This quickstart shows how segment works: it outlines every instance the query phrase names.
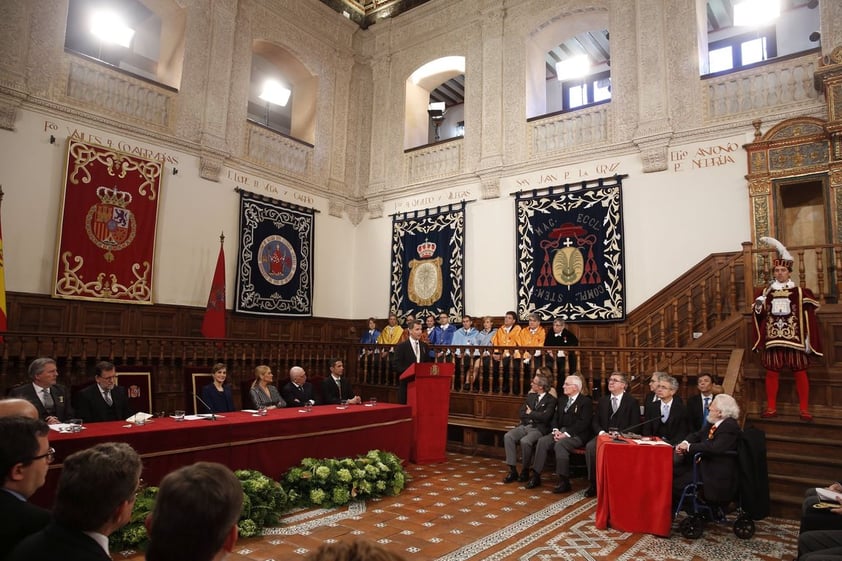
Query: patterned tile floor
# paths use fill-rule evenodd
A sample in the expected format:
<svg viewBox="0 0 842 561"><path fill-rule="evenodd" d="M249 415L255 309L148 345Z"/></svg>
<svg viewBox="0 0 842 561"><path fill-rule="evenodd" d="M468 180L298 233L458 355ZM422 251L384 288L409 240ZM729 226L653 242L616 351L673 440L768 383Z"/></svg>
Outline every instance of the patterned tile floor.
<svg viewBox="0 0 842 561"><path fill-rule="evenodd" d="M447 463L421 466L409 464L407 470L411 479L401 495L335 509L297 512L284 517L282 527L269 529L263 537L240 540L228 561L274 561L302 559L323 543L360 537L376 541L410 559L445 561L478 560L600 560L657 561L690 560L790 561L796 552L797 522L771 518L757 523L757 532L751 540L738 540L726 526L713 526L706 529L704 537L696 541L683 538L676 529L670 539L598 529L593 526L595 500L584 498L585 480L573 479L574 491L567 495L552 495L553 480L547 476L542 488L527 491L522 484L502 484L506 469L499 460L450 453ZM135 554L114 556L139 561L143 558Z"/></svg>

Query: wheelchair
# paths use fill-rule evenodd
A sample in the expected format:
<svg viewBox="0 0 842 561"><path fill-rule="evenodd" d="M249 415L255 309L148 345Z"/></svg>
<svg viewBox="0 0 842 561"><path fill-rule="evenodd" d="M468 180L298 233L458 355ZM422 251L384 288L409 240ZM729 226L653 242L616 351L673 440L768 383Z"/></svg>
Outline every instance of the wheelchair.
<svg viewBox="0 0 842 561"><path fill-rule="evenodd" d="M703 453L696 453L692 459L693 480L684 487L680 498L673 514L673 520L677 519L679 513L683 510L687 510L688 514L680 523L679 529L683 537L690 539L698 539L703 535L706 524L712 522L722 524L733 524L733 532L739 539L750 539L755 533L755 524L753 519L743 508L740 494L738 489L735 499L738 508L732 513L736 518L730 523L726 510L731 502L719 503L707 502L704 498L704 483L699 472L699 465L703 458ZM737 452L728 453L736 458Z"/></svg>

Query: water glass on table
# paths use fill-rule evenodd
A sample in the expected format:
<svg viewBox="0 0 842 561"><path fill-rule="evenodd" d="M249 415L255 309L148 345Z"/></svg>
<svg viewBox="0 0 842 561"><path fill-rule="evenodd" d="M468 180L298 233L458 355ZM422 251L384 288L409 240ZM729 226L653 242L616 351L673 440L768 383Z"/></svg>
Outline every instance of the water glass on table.
<svg viewBox="0 0 842 561"><path fill-rule="evenodd" d="M185 417L185 411L183 410L175 410L174 415L175 421L178 422L183 422Z"/></svg>

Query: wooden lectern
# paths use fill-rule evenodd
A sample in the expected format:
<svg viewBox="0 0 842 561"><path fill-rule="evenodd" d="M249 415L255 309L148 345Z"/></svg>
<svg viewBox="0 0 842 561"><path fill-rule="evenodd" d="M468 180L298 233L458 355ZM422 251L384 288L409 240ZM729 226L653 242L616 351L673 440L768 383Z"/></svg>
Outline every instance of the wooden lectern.
<svg viewBox="0 0 842 561"><path fill-rule="evenodd" d="M414 363L403 372L399 379L408 383L407 392L407 404L412 408L413 428L413 439L410 452L410 461L417 464L442 462L446 460L446 446L450 393L454 368L453 363Z"/></svg>

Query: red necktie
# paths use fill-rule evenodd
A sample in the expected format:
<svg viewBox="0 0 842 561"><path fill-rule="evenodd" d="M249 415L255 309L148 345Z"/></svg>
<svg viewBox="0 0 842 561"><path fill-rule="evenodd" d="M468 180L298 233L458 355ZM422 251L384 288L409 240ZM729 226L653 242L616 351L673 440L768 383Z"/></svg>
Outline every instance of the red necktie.
<svg viewBox="0 0 842 561"><path fill-rule="evenodd" d="M709 431L708 438L710 440L712 440L717 427L716 425L712 425Z"/></svg>

